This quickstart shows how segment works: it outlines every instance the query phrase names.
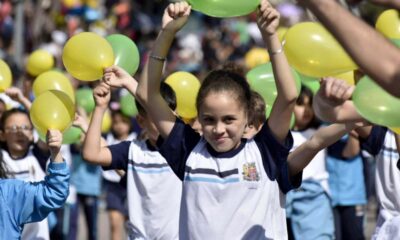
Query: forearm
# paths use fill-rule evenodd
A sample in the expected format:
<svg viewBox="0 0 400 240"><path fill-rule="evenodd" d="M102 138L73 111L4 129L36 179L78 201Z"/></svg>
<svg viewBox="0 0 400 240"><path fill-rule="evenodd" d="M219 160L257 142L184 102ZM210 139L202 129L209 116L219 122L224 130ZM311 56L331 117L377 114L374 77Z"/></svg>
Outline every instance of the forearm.
<svg viewBox="0 0 400 240"><path fill-rule="evenodd" d="M20 101L20 102L24 107L27 111L29 111L32 105L31 101L27 98L25 97L23 97Z"/></svg>
<svg viewBox="0 0 400 240"><path fill-rule="evenodd" d="M318 152L331 145L337 141L345 134L351 131L356 125L342 124L333 124L326 127L320 129L308 140L292 152L290 153L288 158L289 172L291 176L294 176L303 170L311 161L315 157Z"/></svg>
<svg viewBox="0 0 400 240"><path fill-rule="evenodd" d="M96 106L93 112L92 118L87 131L83 145L82 151L82 155L84 160L94 164L108 165L112 162L103 162L102 159L105 156L101 156L101 150L104 143L102 145L102 140L101 131L102 121L104 114L107 109Z"/></svg>
<svg viewBox="0 0 400 240"><path fill-rule="evenodd" d="M303 0L302 2L307 6L326 27L344 48L360 68L368 75L377 82L384 88L395 96L400 96L400 88L396 87L395 83L400 79L400 50L371 27L345 9L337 2L333 0L326 0L322 1L316 0Z"/></svg>

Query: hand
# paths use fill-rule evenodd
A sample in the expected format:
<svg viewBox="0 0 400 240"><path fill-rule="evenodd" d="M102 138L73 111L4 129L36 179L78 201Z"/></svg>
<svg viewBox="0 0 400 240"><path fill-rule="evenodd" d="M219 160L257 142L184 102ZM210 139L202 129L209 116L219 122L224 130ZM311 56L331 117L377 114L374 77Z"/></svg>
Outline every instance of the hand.
<svg viewBox="0 0 400 240"><path fill-rule="evenodd" d="M88 128L88 118L86 113L84 109L80 107L79 107L76 112L74 121L73 121L72 125L79 128L85 133L87 132Z"/></svg>
<svg viewBox="0 0 400 240"><path fill-rule="evenodd" d="M174 33L178 32L186 23L190 14L191 10L191 6L186 2L181 1L183 2L178 2L169 4L167 8L165 9L164 14L162 20L162 29L164 30L171 31Z"/></svg>
<svg viewBox="0 0 400 240"><path fill-rule="evenodd" d="M19 88L15 87L11 87L5 90L5 94L9 96L12 100L19 102L20 102L25 98L22 92Z"/></svg>
<svg viewBox="0 0 400 240"><path fill-rule="evenodd" d="M257 23L262 35L271 35L275 34L279 24L280 15L278 11L274 8L272 6L267 0L262 0L258 10Z"/></svg>
<svg viewBox="0 0 400 240"><path fill-rule="evenodd" d="M62 143L62 133L58 130L54 130L50 129L47 131L46 138L46 142L50 152L53 160L55 159L58 154L59 154Z"/></svg>
<svg viewBox="0 0 400 240"><path fill-rule="evenodd" d="M320 89L318 90L317 95L327 103L330 105L334 106L343 104L346 100L349 100L352 95L354 90L354 86L348 85L345 81L331 77L325 77L327 78L322 78L321 83Z"/></svg>
<svg viewBox="0 0 400 240"><path fill-rule="evenodd" d="M126 88L126 87L131 81L135 81L132 76L129 75L125 70L118 66L113 66L109 67L104 70L103 81L107 83L108 85L112 87L116 87L120 88L121 87Z"/></svg>
<svg viewBox="0 0 400 240"><path fill-rule="evenodd" d="M103 109L107 109L110 101L111 95L110 89L110 85L105 82L107 81L102 81L94 88L93 92L93 96L95 101L96 106L101 108Z"/></svg>

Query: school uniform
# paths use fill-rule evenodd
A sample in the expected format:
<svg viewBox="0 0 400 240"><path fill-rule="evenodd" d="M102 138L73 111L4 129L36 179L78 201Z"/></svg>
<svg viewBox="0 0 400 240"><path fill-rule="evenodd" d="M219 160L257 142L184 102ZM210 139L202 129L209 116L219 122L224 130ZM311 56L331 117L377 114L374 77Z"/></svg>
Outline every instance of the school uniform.
<svg viewBox="0 0 400 240"><path fill-rule="evenodd" d="M399 155L395 139L394 133L385 127L378 126L374 126L369 137L363 141L362 146L370 153L376 157L376 173L375 177L377 201L378 201L379 212L376 229L372 239L400 239L400 171L397 166L399 159Z"/></svg>
<svg viewBox="0 0 400 240"><path fill-rule="evenodd" d="M290 226L295 239L333 239L334 233L334 222L330 199L329 196L328 173L326 167L326 150L324 149L317 153L310 163L304 168L302 182L301 186L297 189L288 193L286 199L286 212L290 221ZM312 128L302 131L292 131L294 142L293 148L290 150L293 151L313 136L317 129Z"/></svg>
<svg viewBox="0 0 400 240"><path fill-rule="evenodd" d="M145 141L133 140L135 141L125 141L118 144L109 146L112 156L112 162L110 167L103 167L104 170L115 169L122 169L126 171L127 180L128 206L129 213L128 234L130 239L156 239L169 240L178 239L179 217L181 202L182 183L175 175L165 160L155 148Z"/></svg>
<svg viewBox="0 0 400 240"><path fill-rule="evenodd" d="M49 175L45 177L44 181L33 183L28 183L23 181L12 179L0 179L0 239L21 239L21 233L25 223L40 221L46 217L51 212L63 205L68 195L69 179L69 171L65 163L50 163L48 170Z"/></svg>
<svg viewBox="0 0 400 240"><path fill-rule="evenodd" d="M45 164L49 156L45 154L44 155L35 143L34 145L30 147L27 153L24 157L17 159L12 158L6 150L2 150L3 159L6 169L8 178L13 178L25 181L26 182L38 182L44 180L45 176ZM31 240L50 240L49 231L49 227L47 217L41 221L28 224L26 224L22 233L22 239Z"/></svg>
<svg viewBox="0 0 400 240"><path fill-rule="evenodd" d="M251 140L242 139L239 147L228 152L218 153L197 133L188 125L177 119L169 136L161 146L160 152L165 158L177 176L183 181L182 204L180 215L180 224L179 235L180 239L287 239L285 208L285 194L294 187L298 187L301 182L301 173L293 179L289 177L287 161L287 157L293 142L290 132L283 145L279 143L272 134L266 122L258 134Z"/></svg>

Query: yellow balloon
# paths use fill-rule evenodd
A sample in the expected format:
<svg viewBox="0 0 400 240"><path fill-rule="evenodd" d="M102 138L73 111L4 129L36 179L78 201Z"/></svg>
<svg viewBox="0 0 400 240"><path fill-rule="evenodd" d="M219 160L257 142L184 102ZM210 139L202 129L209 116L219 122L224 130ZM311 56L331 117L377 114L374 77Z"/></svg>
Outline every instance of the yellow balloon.
<svg viewBox="0 0 400 240"><path fill-rule="evenodd" d="M333 77L344 80L350 85L355 85L355 80L354 71L349 71L341 74L335 75Z"/></svg>
<svg viewBox="0 0 400 240"><path fill-rule="evenodd" d="M7 63L0 59L0 92L4 92L5 90L11 86L12 82L12 74L10 69Z"/></svg>
<svg viewBox="0 0 400 240"><path fill-rule="evenodd" d="M278 36L281 43L283 41L286 33L288 29L287 27L279 27L277 31Z"/></svg>
<svg viewBox="0 0 400 240"><path fill-rule="evenodd" d="M356 64L355 64L345 51L335 39L321 24L314 22L302 22L304 23L299 23L290 28L285 35L286 42L284 46L284 50L289 62L296 70L305 75L313 77L318 77L331 76L352 70L357 68Z"/></svg>
<svg viewBox="0 0 400 240"><path fill-rule="evenodd" d="M400 37L400 18L399 13L397 10L391 9L392 10L387 10L380 14L375 25L376 29L388 38L392 38L399 39Z"/></svg>
<svg viewBox="0 0 400 240"><path fill-rule="evenodd" d="M27 66L27 71L30 75L35 76L39 75L40 74L53 68L54 66L54 59L52 55L48 52L44 50L37 50L30 54L28 58L26 68Z"/></svg>
<svg viewBox="0 0 400 240"><path fill-rule="evenodd" d="M56 90L49 90L39 95L34 101L30 110L30 116L33 124L38 132L44 136L46 135L48 129L54 129L59 130L62 132L70 127L74 119L75 113L75 108L74 104L68 95L60 91Z"/></svg>
<svg viewBox="0 0 400 240"><path fill-rule="evenodd" d="M88 32L84 32L74 36L68 40L64 48L62 56L63 62L65 67L70 74L77 79L85 81L92 81L100 79L103 75L103 69L114 64L114 54L111 45L104 38L94 33Z"/></svg>
<svg viewBox="0 0 400 240"><path fill-rule="evenodd" d="M390 128L390 130L397 134L400 134L400 127L394 127Z"/></svg>
<svg viewBox="0 0 400 240"><path fill-rule="evenodd" d="M102 133L105 133L109 132L110 128L111 128L112 120L111 115L109 111L106 111L103 117L103 119L101 129Z"/></svg>
<svg viewBox="0 0 400 240"><path fill-rule="evenodd" d="M70 81L62 72L53 70L52 71L48 71L41 74L34 80L33 85L33 92L36 97L40 95L42 93L48 90L58 90L63 92L69 96L71 98L72 102L75 102L75 97L74 90Z"/></svg>
<svg viewBox="0 0 400 240"><path fill-rule="evenodd" d="M270 61L270 58L267 50L262 48L253 48L248 52L246 53L245 58L245 63L247 68L250 69L251 69L259 65L267 63Z"/></svg>
<svg viewBox="0 0 400 240"><path fill-rule="evenodd" d="M198 79L193 75L187 72L176 72L167 77L165 82L170 85L175 92L177 101L177 106L176 110L178 115L184 118L189 119L197 117L196 102L196 98L200 87L200 83Z"/></svg>

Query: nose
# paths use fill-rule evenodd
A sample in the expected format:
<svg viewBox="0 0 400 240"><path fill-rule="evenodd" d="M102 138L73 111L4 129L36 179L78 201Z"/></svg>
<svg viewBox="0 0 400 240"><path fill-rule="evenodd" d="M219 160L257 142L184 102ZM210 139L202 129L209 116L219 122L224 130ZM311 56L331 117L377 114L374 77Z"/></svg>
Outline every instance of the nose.
<svg viewBox="0 0 400 240"><path fill-rule="evenodd" d="M218 124L217 122L213 129L213 133L216 134L220 134L224 133L225 129L225 128L224 124L219 122Z"/></svg>

